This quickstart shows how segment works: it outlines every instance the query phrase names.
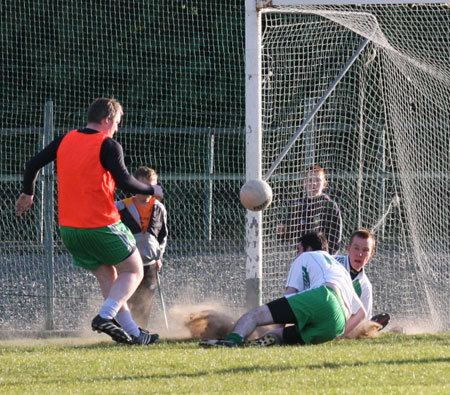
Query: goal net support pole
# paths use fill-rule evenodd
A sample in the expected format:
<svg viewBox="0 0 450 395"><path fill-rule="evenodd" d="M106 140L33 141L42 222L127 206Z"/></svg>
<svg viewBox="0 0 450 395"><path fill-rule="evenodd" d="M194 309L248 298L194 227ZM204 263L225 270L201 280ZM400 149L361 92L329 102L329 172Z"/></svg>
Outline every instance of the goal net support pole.
<svg viewBox="0 0 450 395"><path fill-rule="evenodd" d="M360 45L339 73L335 80L332 82L327 90L305 119L302 124L297 130L291 139L282 152L274 162L271 167L264 176L264 180L268 180L276 168L286 155L293 145L298 138L304 131L324 103L339 83L355 61L360 54L366 46L369 41L368 39L364 39Z"/></svg>
<svg viewBox="0 0 450 395"><path fill-rule="evenodd" d="M258 60L261 56L260 46L261 30L261 20L255 6L252 10L246 9L246 116L246 179L261 179L261 141L262 135L260 118L261 114L261 64ZM262 290L261 286L262 268L262 229L261 225L262 213L247 210L246 219L246 307L254 307L262 304ZM317 112L339 83L359 55L364 49L370 40L364 39L315 106L303 122L282 152L274 162L263 178L266 182L295 142L312 120ZM255 31L259 32L256 34L250 34ZM254 3L252 0L246 3Z"/></svg>

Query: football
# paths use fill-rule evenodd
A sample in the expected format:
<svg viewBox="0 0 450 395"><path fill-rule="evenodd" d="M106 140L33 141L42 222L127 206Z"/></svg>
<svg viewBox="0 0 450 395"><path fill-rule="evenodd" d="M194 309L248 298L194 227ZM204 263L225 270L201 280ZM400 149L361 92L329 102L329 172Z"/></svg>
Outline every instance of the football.
<svg viewBox="0 0 450 395"><path fill-rule="evenodd" d="M240 191L240 200L243 206L247 209L253 211L260 211L265 209L271 204L272 200L272 190L268 183L262 180L252 179L245 183L242 187Z"/></svg>

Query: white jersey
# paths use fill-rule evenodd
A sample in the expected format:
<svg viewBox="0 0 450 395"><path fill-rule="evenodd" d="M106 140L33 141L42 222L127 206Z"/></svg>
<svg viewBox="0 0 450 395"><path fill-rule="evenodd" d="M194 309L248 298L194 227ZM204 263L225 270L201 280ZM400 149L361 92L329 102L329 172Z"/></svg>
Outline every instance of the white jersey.
<svg viewBox="0 0 450 395"><path fill-rule="evenodd" d="M373 302L373 298L372 285L365 272L363 268L357 276L353 280L353 285L357 294L360 298L368 315L368 318L372 317ZM350 263L348 255L338 255L333 256L350 274Z"/></svg>
<svg viewBox="0 0 450 395"><path fill-rule="evenodd" d="M310 252L304 252L297 257L291 266L286 286L295 288L300 292L320 287L326 283L334 284L338 289L343 302L351 313L354 314L363 306L353 287L349 274L331 255L324 251L312 251Z"/></svg>

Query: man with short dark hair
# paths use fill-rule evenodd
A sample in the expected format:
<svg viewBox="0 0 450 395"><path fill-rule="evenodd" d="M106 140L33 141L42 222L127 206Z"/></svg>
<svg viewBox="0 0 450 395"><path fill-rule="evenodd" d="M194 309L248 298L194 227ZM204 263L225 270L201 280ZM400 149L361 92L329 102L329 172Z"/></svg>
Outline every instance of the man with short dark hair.
<svg viewBox="0 0 450 395"><path fill-rule="evenodd" d="M105 300L99 313L92 321L91 325L93 330L106 333L115 341L128 344L151 344L158 338L157 334L152 335L138 327L132 318L126 302L137 288L143 276L142 260L137 249L135 240L129 229L122 223L114 201L114 193L116 184L121 190L163 197L161 186L151 186L141 183L129 174L124 162L122 146L112 138L117 132L123 113L121 104L112 98L98 98L88 107L86 128L73 130L54 140L46 147L27 162L23 180L23 190L16 203L16 213L20 216L32 207L36 179L40 169L56 159L57 167L58 195L58 215L61 238L72 256L75 265L91 271L99 282L102 294Z"/></svg>
<svg viewBox="0 0 450 395"><path fill-rule="evenodd" d="M276 344L317 344L332 340L351 331L366 317L364 307L355 292L347 272L325 251L327 244L325 236L320 233L309 233L300 238L299 253L292 265L286 286L287 294L283 297L258 307L242 316L238 321L232 333L224 340L214 340L202 341L200 345L206 347L234 347L242 345L247 337L259 326L275 324L294 324L270 331L259 339L249 342L250 345L265 346ZM321 248L314 251L312 246Z"/></svg>

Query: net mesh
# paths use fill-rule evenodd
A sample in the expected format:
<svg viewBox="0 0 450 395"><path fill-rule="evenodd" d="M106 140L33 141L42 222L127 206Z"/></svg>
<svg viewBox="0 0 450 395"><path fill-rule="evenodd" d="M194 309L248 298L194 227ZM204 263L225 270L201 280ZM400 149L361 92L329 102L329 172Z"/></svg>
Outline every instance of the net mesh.
<svg viewBox="0 0 450 395"><path fill-rule="evenodd" d="M87 1L81 0L54 2L39 0L32 2L10 0L1 2L0 47L2 53L0 105L0 192L2 200L0 222L0 328L77 330L85 326L96 313L102 299L95 280L91 274L74 266L59 237L56 214L56 199L46 206L56 192L55 171L39 175L34 205L31 211L19 219L14 215L14 203L20 192L24 163L41 149L44 143L72 129L84 126L87 107L97 97L115 97L123 105L125 113L117 138L124 148L126 164L132 173L140 164L155 168L165 193L164 203L168 212L169 240L163 263L162 281L168 306L181 302L195 303L213 299L231 306L240 306L245 296L244 210L236 197L245 177L244 84L241 74L244 67L243 8L240 1L213 3L203 0L194 3L172 0L161 2L137 1ZM47 102L53 103L53 109L46 117L45 110ZM156 297L154 317L158 318L158 301ZM43 125L53 120L53 128ZM126 197L118 190L117 198Z"/></svg>
<svg viewBox="0 0 450 395"><path fill-rule="evenodd" d="M93 275L72 265L71 259L60 240L57 226L54 169L39 176L33 209L19 220L14 213L14 203L20 192L24 163L54 137L84 125L87 106L95 97L114 96L124 105L125 113L117 139L122 144L130 172L144 164L158 171L168 214L169 236L162 278L168 308L177 303L196 303L214 299L239 310L245 298L245 212L237 198L245 176L244 3L237 0L224 2L168 0L164 2L132 1L36 1L3 0L0 16L1 81L0 102L0 192L3 204L0 219L0 329L84 329L102 301ZM449 10L445 5L399 5L391 6L316 7L286 8L263 15L263 168L267 170L364 38L371 40L269 179L274 192L274 202L264 213L263 301L281 296L287 271L295 252L295 241L276 237L276 230L302 192L303 173L312 163L322 166L327 171L328 186L325 190L339 205L343 222L341 253L353 229L377 225L377 252L367 269L374 286L375 312L388 311L395 317L427 317L439 327L449 327L449 228L449 104L448 34ZM401 203L392 204L396 195ZM126 197L118 190L117 198Z"/></svg>
<svg viewBox="0 0 450 395"><path fill-rule="evenodd" d="M377 240L376 254L366 269L374 287L374 312L387 311L398 319L420 317L420 322L433 323L434 328L448 328L450 324L449 295L449 182L449 108L450 81L448 31L450 9L445 4L413 5L383 5L279 7L263 14L262 63L263 153L264 170L268 170L347 62L366 37L369 42L272 174L268 181L274 191L274 203L264 214L264 255L263 278L264 300L269 300L280 294L291 262L296 252L296 234L277 236L276 227L295 210L296 201L302 197L304 171L314 164L323 167L327 174L328 185L325 190L340 207L343 224L343 231L339 251L345 254L345 247L351 233L359 228L374 229ZM314 213L319 219L323 205Z"/></svg>

